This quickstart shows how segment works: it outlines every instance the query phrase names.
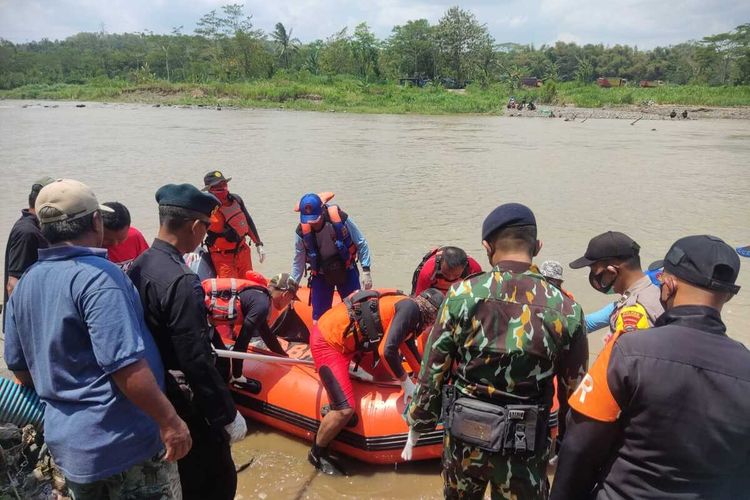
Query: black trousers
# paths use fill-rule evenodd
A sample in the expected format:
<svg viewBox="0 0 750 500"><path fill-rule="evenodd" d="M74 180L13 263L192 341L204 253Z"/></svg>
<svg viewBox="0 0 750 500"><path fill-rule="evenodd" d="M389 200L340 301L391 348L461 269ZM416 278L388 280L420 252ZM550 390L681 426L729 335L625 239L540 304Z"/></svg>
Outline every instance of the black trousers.
<svg viewBox="0 0 750 500"><path fill-rule="evenodd" d="M170 398L178 414L186 423L190 431L192 442L192 448L184 458L178 461L178 467L183 497L184 500L234 500L237 486L237 474L231 452L228 435L223 430L210 427L200 413L197 407L181 395L175 397L173 392Z"/></svg>

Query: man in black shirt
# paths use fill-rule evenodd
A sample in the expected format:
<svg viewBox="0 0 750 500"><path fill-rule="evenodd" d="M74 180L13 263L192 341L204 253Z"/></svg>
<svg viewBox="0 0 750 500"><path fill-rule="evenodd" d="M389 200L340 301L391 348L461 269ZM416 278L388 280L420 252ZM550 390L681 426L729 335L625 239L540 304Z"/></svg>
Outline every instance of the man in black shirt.
<svg viewBox="0 0 750 500"><path fill-rule="evenodd" d="M689 236L674 243L665 257L660 296L666 312L657 319L655 327L624 334L616 333L570 399L571 412L551 495L552 499L671 498L735 499L747 497L750 486L750 352L743 344L729 338L720 315L722 308L740 289L735 283L740 269L739 257L725 242L713 236Z"/></svg>
<svg viewBox="0 0 750 500"><path fill-rule="evenodd" d="M188 184L177 185L169 184L159 189L155 195L159 206L160 229L152 247L136 259L128 273L140 295L146 321L159 349L165 368L169 371L166 380L168 397L181 417L188 425L194 445L187 456L178 462L183 499L205 499L230 500L234 498L237 478L229 444L243 439L247 428L244 419L237 411L227 386L215 367L203 293L199 278L184 263L182 255L193 250L205 237L212 211L218 206L218 199Z"/></svg>
<svg viewBox="0 0 750 500"><path fill-rule="evenodd" d="M12 228L6 244L4 279L4 289L3 310L10 295L24 272L38 260L38 249L48 247L48 243L40 231L39 222L35 213L34 207L39 191L55 179L44 177L34 182L28 197L28 208L22 210L21 215Z"/></svg>

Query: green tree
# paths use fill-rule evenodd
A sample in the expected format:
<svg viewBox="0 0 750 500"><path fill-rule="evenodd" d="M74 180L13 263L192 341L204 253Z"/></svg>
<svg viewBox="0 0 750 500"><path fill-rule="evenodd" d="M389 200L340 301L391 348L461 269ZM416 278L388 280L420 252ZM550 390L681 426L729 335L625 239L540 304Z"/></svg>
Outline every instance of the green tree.
<svg viewBox="0 0 750 500"><path fill-rule="evenodd" d="M378 63L379 48L380 44L375 35L371 32L367 23L362 22L355 27L354 35L350 42L358 76L366 81L373 77L377 78L380 74Z"/></svg>
<svg viewBox="0 0 750 500"><path fill-rule="evenodd" d="M396 76L418 76L423 75L431 78L435 77L435 49L433 33L434 29L425 18L413 21L408 21L404 26L394 26L391 36L384 45L389 60L394 66L396 70Z"/></svg>
<svg viewBox="0 0 750 500"><path fill-rule="evenodd" d="M449 9L440 20L435 33L435 38L442 69L446 69L458 82L464 82L477 66L481 57L482 47L491 40L485 25L478 22L474 14L456 6Z"/></svg>

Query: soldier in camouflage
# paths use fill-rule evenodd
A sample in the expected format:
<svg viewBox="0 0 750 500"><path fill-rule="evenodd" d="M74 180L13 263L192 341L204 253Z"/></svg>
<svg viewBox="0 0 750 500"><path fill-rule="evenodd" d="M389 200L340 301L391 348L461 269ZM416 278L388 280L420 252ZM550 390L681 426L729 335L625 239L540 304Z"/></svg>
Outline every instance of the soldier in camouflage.
<svg viewBox="0 0 750 500"><path fill-rule="evenodd" d="M504 407L510 404L540 405L541 437L533 452L516 453L514 449L491 452L458 439L449 432L445 434L442 460L445 498L482 498L489 481L493 498L547 499L549 487L546 472L550 442L546 422L552 402L552 383L556 375L560 389L561 417L567 412L567 399L587 370L588 350L583 315L579 305L545 280L531 260L542 247L536 236L536 222L532 211L519 203L500 205L485 219L482 230L483 243L493 269L454 285L450 290L429 336L419 376L419 384L407 415L410 428L409 438L402 457L408 460L421 432L432 431L440 421L443 402L443 385L452 384L458 395Z"/></svg>

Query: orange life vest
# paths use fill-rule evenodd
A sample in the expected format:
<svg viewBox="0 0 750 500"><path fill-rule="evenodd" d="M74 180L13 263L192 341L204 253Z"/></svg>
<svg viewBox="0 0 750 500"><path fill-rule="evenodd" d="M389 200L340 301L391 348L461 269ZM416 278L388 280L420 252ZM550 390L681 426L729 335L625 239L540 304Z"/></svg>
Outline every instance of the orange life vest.
<svg viewBox="0 0 750 500"><path fill-rule="evenodd" d="M359 353L376 351L395 314L395 305L399 302L408 298L403 292L393 289L381 289L379 290L361 290L344 299L343 303L333 307L321 317L318 323L318 327L322 335L328 344L345 353Z"/></svg>
<svg viewBox="0 0 750 500"><path fill-rule="evenodd" d="M240 203L236 197L233 197L229 205L221 205L212 219L210 231L221 234L227 225L239 235L240 242L233 242L226 240L222 237L218 237L211 247L219 250L227 250L234 249L242 242L246 236L250 235L250 228L249 223Z"/></svg>
<svg viewBox="0 0 750 500"><path fill-rule="evenodd" d="M246 275L246 279L224 278L205 279L202 284L205 295L205 302L208 314L209 323L215 326L227 326L232 330L233 336L239 335L244 317L241 306L239 295L242 291L249 289L257 289L269 294L267 287L268 283L265 277L254 271L249 271Z"/></svg>

